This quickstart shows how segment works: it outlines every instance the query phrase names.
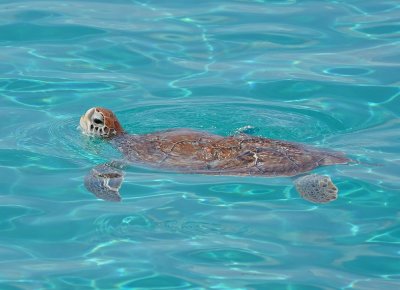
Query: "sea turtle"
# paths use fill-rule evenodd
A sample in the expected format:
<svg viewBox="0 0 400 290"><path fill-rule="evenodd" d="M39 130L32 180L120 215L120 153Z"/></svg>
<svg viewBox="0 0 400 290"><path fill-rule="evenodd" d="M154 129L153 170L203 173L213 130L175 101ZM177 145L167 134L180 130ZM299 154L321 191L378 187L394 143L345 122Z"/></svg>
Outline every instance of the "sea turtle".
<svg viewBox="0 0 400 290"><path fill-rule="evenodd" d="M314 174L306 175L303 174L319 166L348 163L352 161L339 152L324 151L297 143L252 136L247 134L241 133L225 137L205 132L186 129L178 129L163 131L142 135L128 134L123 129L114 113L107 109L99 107L92 107L80 119L80 130L87 135L104 138L120 151L124 157L122 161L114 161L94 167L85 177L85 187L99 198L111 201L117 201L121 200L119 189L123 181L123 166L130 163L180 172L215 175L282 176L299 176L294 181L295 187L303 198L315 203L326 203L336 199L338 190L329 177Z"/></svg>

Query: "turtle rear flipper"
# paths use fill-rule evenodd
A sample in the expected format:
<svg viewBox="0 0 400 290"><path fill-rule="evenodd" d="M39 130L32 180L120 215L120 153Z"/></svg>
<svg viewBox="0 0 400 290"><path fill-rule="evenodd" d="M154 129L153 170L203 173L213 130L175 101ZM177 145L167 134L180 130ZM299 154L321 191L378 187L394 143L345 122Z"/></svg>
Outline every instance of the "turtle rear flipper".
<svg viewBox="0 0 400 290"><path fill-rule="evenodd" d="M316 203L327 203L337 199L338 195L337 196L338 191L337 187L333 183L330 177L313 174L309 175L303 176L294 181L295 186L297 190L303 198L309 201Z"/></svg>
<svg viewBox="0 0 400 290"><path fill-rule="evenodd" d="M93 168L85 177L84 181L85 187L97 197L104 200L109 201L120 201L121 197L119 193L119 190L122 184L124 177L124 175L122 171L114 167L109 164L102 164Z"/></svg>

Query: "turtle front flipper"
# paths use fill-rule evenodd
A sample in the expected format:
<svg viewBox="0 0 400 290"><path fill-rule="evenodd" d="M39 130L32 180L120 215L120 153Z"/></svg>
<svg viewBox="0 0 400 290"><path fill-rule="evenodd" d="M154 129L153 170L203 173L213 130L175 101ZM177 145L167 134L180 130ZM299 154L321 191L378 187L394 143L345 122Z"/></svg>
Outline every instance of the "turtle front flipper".
<svg viewBox="0 0 400 290"><path fill-rule="evenodd" d="M85 176L84 183L85 187L91 192L98 198L108 201L120 201L121 197L119 193L119 190L122 184L124 178L124 174L122 170L116 168L116 164L112 162L113 163L108 163L99 165L90 170L90 172Z"/></svg>
<svg viewBox="0 0 400 290"><path fill-rule="evenodd" d="M329 176L323 176L315 174L311 174L297 178L294 182L295 186L297 190L303 198L314 203L327 203L337 199L338 195L337 196L338 191L337 187L333 183Z"/></svg>

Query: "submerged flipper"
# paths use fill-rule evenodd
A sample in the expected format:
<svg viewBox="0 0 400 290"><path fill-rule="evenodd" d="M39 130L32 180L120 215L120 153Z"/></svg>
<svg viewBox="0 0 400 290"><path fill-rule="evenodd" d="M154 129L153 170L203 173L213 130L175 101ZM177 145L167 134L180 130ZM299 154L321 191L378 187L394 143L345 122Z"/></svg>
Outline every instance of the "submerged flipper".
<svg viewBox="0 0 400 290"><path fill-rule="evenodd" d="M109 201L120 201L121 197L119 193L119 190L122 184L124 177L124 173L119 169L115 167L115 162L110 164L102 164L95 167L86 175L84 181L85 187L97 197L104 200Z"/></svg>
<svg viewBox="0 0 400 290"><path fill-rule="evenodd" d="M313 174L309 175L303 176L294 181L295 186L297 190L303 198L309 201L316 203L327 203L337 199L338 195L337 196L338 191L337 187L336 187L328 176L324 176Z"/></svg>
<svg viewBox="0 0 400 290"><path fill-rule="evenodd" d="M233 134L233 136L236 136L244 134L247 135L251 135L255 134L259 132L259 128L252 126L248 125L243 127L242 127L235 130Z"/></svg>

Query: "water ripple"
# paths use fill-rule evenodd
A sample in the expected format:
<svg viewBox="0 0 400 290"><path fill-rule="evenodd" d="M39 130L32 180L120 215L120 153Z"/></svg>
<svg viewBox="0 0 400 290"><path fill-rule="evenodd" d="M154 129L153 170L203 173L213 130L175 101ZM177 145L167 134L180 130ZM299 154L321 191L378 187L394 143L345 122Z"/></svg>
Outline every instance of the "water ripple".
<svg viewBox="0 0 400 290"><path fill-rule="evenodd" d="M1 134L0 143L0 263L0 289L124 289L128 288L175 289L339 289L355 288L398 289L398 259L399 149L399 44L398 1L355 1L239 0L214 2L117 0L113 1L21 1L0 2L0 95ZM345 152L360 163L356 165L321 168L318 172L331 175L338 187L340 198L334 203L320 206L307 203L298 196L288 179L242 178L176 174L133 167L126 168L126 179L121 191L125 201L113 205L97 200L83 188L83 177L92 166L121 157L107 142L86 138L76 129L80 115L93 106L108 107L116 112L127 131L140 134L165 129L188 127L224 135L234 134L238 128L250 126L256 135L302 142Z"/></svg>
<svg viewBox="0 0 400 290"><path fill-rule="evenodd" d="M18 23L13 24L5 25L0 26L0 42L7 42L52 41L63 41L77 39L75 38L87 37L91 35L96 35L104 33L102 30L81 26L75 25L51 26L47 26L32 24Z"/></svg>

